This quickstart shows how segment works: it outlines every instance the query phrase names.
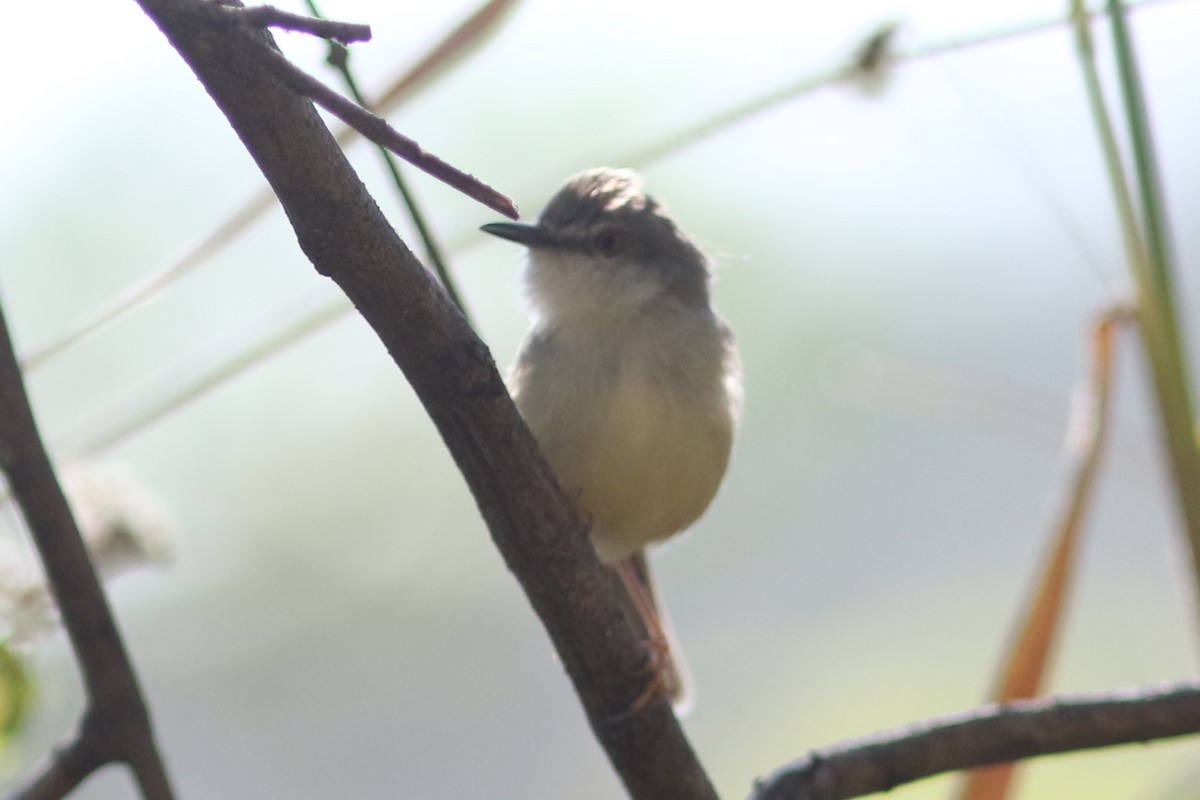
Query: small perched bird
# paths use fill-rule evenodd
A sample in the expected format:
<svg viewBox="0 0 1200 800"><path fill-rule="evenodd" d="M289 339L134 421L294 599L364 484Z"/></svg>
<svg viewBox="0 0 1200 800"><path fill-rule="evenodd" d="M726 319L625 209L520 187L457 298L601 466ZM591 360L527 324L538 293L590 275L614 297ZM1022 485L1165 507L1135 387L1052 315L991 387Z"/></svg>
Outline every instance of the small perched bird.
<svg viewBox="0 0 1200 800"><path fill-rule="evenodd" d="M511 371L510 385L518 407L563 486L574 493L591 522L591 539L600 559L618 569L660 650L658 679L679 711L690 700L691 686L661 602L652 586L643 548L687 529L707 509L725 473L741 402L741 363L731 330L711 306L709 260L659 203L643 192L641 178L631 171L600 167L577 174L551 199L535 225L502 222L482 226L484 231L529 248L525 282L534 322Z"/></svg>

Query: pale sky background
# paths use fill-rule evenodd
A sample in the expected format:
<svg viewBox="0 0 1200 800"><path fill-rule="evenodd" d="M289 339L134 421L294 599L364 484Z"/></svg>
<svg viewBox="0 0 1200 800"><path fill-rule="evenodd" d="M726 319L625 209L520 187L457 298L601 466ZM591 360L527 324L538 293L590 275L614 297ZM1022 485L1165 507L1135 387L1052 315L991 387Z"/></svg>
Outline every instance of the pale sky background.
<svg viewBox="0 0 1200 800"><path fill-rule="evenodd" d="M984 695L1063 490L1062 434L1091 316L1129 285L1070 36L1064 26L896 66L881 92L837 85L789 101L649 165L627 161L672 131L842 61L882 21L900 21L899 50L1065 14L1065 3L742 3L717 5L529 0L471 60L390 119L429 150L511 193L530 218L571 172L600 162L643 169L650 189L717 258L717 304L737 331L746 365L747 408L730 471L717 501L693 531L654 556L698 688L697 708L685 726L724 798L744 797L753 778L815 746L975 705ZM366 326L350 314L109 450L102 460L123 463L173 514L175 563L116 580L112 598L147 691L169 767L182 797L614 798L622 796L535 618L493 549L459 476L409 389ZM262 180L208 97L135 3L57 3L7 8L5 123L0 129L0 293L20 344L31 349L204 235L255 192ZM160 298L30 376L40 418L57 457L67 463L88 441L176 384L312 311L338 307L336 288L312 272L279 212ZM1127 336L1119 349L1113 446L1103 470L1052 688L1080 692L1195 675L1196 619L1137 348ZM1195 320L1199 152L1200 2L1175 0L1133 13L1174 229L1185 320ZM506 365L524 333L517 249L476 232L495 215L410 170L484 339ZM1184 799L1197 780L1195 740L1040 761L1025 776L1023 797ZM472 5L356 2L323 5L330 17L373 24L375 40L353 49L365 87L381 88ZM15 779L70 729L80 695L61 636L33 653L40 689L30 736L1 762L0 785ZM371 151L358 144L351 155L404 236L413 241ZM91 800L132 796L123 775L105 773L76 795ZM322 45L281 33L284 50L321 76ZM938 778L893 792L901 800L945 797L951 781ZM1102 69L1111 74L1107 32L1097 29Z"/></svg>

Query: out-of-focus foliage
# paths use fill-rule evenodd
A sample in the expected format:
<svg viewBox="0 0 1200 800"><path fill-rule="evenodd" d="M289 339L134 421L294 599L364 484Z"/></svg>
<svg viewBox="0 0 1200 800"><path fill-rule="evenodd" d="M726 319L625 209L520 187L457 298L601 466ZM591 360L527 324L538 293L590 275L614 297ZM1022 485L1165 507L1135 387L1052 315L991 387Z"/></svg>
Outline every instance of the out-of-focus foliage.
<svg viewBox="0 0 1200 800"><path fill-rule="evenodd" d="M0 752L6 749L11 739L21 733L27 720L33 694L33 684L24 659L7 643L0 643Z"/></svg>

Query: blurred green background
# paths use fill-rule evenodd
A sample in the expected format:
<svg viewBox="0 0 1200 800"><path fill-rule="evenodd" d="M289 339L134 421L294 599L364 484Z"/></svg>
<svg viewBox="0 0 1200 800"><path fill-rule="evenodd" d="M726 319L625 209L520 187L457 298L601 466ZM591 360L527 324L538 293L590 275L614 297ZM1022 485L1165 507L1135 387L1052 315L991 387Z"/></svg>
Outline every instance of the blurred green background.
<svg viewBox="0 0 1200 800"><path fill-rule="evenodd" d="M657 552L655 562L699 689L687 730L724 797L744 797L753 778L815 746L975 705L984 696L1064 489L1063 433L1092 315L1129 286L1069 31L1060 26L896 65L880 90L837 84L777 106L643 167L649 188L718 259L717 304L740 336L748 399L731 469L716 503L691 533ZM407 385L367 327L351 313L107 451L161 497L174 518L175 566L135 573L112 584L112 597L147 692L169 767L182 797L363 797L614 798L622 795L540 627L492 546L461 479ZM528 0L470 61L390 118L431 151L511 194L530 217L573 171L604 162L617 166L673 131L791 81L839 65L880 22L900 21L899 51L1065 14L1065 4L912 2L699 4ZM18 5L0 64L7 79L0 154L0 290L19 344L31 350L212 229L262 185L254 166L202 88L134 3L63 2L53 27L38 4ZM1138 347L1128 335L1120 345L1112 447L1103 469L1052 688L1090 691L1194 675L1197 622ZM336 289L307 265L279 211L164 295L29 377L44 431L63 463L120 418L291 320L338 302ZM1157 2L1132 16L1175 230L1184 320L1194 321L1200 239L1198 2ZM517 248L475 232L496 215L410 170L483 338L505 365L524 332ZM1038 761L1023 777L1024 798L1194 798L1198 744L1193 740ZM379 89L474 5L328 2L326 15L373 25L374 41L354 48L353 62L367 91ZM4 754L0 784L14 781L70 730L81 700L73 665L61 635L34 652L39 702L27 736ZM350 153L405 237L415 243L372 151L358 143ZM129 779L111 770L87 782L79 798L132 797ZM322 77L323 44L279 33L285 51ZM894 791L896 798L944 798L951 782L942 778ZM1102 70L1112 74L1107 36L1100 32ZM14 513L2 514L6 536L20 537Z"/></svg>

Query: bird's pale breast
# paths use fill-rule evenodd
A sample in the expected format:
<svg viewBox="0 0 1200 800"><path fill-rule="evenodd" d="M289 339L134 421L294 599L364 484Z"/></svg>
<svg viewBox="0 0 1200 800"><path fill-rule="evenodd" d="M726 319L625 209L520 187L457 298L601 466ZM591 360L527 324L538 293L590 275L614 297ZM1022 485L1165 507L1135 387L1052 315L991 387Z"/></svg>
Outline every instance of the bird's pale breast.
<svg viewBox="0 0 1200 800"><path fill-rule="evenodd" d="M706 325L670 337L648 336L635 325L613 329L608 337L595 337L595 330L579 338L589 346L577 346L571 334L553 330L534 333L526 349L537 358L522 357L513 374L516 402L564 487L580 492L580 504L591 518L593 542L601 559L612 562L685 529L703 513L715 494L725 470L731 448L736 400L731 397L726 371L737 368L732 342L722 323L712 316ZM674 346L651 348L644 342L671 342Z"/></svg>

